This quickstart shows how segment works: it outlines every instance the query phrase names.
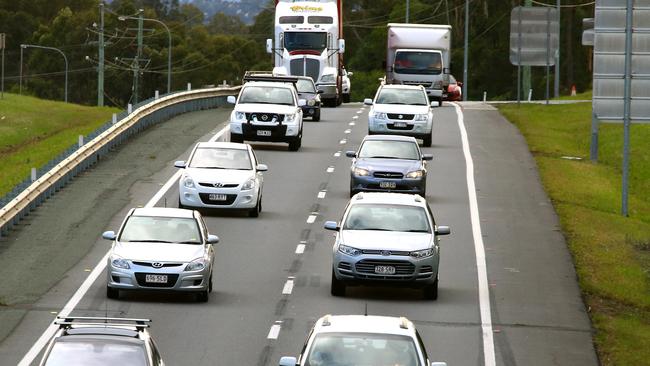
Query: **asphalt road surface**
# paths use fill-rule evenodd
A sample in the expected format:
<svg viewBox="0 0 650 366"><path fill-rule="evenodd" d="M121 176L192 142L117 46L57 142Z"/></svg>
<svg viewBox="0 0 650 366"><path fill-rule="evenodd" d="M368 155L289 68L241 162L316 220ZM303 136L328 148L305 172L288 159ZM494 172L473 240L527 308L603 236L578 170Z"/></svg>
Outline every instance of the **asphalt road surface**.
<svg viewBox="0 0 650 366"><path fill-rule="evenodd" d="M19 258L47 247L59 248L28 263L31 271L12 270L10 283L0 286L7 306L0 306L0 316L6 336L0 345L0 365L14 365L20 362L54 319L76 292L78 302L70 310L74 315L141 317L153 319L151 330L168 365L275 365L282 355L297 355L314 321L324 314L371 314L409 317L420 332L432 360L445 361L450 365L599 365L592 343L592 329L580 295L573 266L550 201L540 185L535 164L520 133L489 106L469 103L458 109L448 104L435 110L433 146L423 151L435 154L428 167L427 197L439 225L450 225L453 234L442 238L439 300L425 301L417 289L352 287L345 298L334 298L329 293L333 236L321 227L325 220L339 220L349 196L349 161L344 151L356 149L367 131L367 109L358 103L323 110L321 122L306 121L301 151L289 152L284 144L252 144L260 161L266 164L263 211L258 219L235 213L211 213L205 218L211 232L220 236L214 273L214 290L208 303L195 303L193 296L131 293L116 301L105 298L105 274L98 265L111 244L100 239L101 231L117 229L128 208L148 204L177 206L178 196L177 184L164 185L174 173L173 160L185 160L194 141L206 141L223 129L228 111L224 109L186 114L143 133L66 187L7 239L0 242L0 258ZM92 273L100 275L85 288L81 283ZM469 145L462 144L465 130ZM35 363L41 358L34 347ZM34 237L46 242L34 244ZM39 289L31 291L31 281Z"/></svg>

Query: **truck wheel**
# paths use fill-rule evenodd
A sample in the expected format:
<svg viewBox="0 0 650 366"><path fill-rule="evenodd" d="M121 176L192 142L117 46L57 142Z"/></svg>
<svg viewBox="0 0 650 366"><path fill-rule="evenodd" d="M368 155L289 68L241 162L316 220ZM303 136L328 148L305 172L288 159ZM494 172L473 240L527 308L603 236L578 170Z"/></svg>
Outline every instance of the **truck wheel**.
<svg viewBox="0 0 650 366"><path fill-rule="evenodd" d="M435 281L433 284L425 286L423 289L423 295L425 299L432 300L437 300L438 296L438 279L437 277Z"/></svg>
<svg viewBox="0 0 650 366"><path fill-rule="evenodd" d="M302 136L300 134L297 138L293 139L289 142L289 151L297 151L300 149L301 145L301 140Z"/></svg>
<svg viewBox="0 0 650 366"><path fill-rule="evenodd" d="M336 97L334 107L340 106L342 103L342 98L340 95Z"/></svg>
<svg viewBox="0 0 650 366"><path fill-rule="evenodd" d="M442 97L441 96L438 100L439 104L439 107L442 107L443 105L444 98Z"/></svg>
<svg viewBox="0 0 650 366"><path fill-rule="evenodd" d="M343 102L345 103L349 103L350 101L350 94L343 94Z"/></svg>
<svg viewBox="0 0 650 366"><path fill-rule="evenodd" d="M312 117L312 121L320 121L320 113L321 113L320 109L319 109L315 111Z"/></svg>
<svg viewBox="0 0 650 366"><path fill-rule="evenodd" d="M230 133L230 142L237 143L243 143L244 139L243 140L243 135Z"/></svg>
<svg viewBox="0 0 650 366"><path fill-rule="evenodd" d="M431 134L427 135L422 136L423 142L423 146L426 147L431 147L432 143L432 138Z"/></svg>
<svg viewBox="0 0 650 366"><path fill-rule="evenodd" d="M331 287L331 295L339 297L345 296L346 288L345 283L342 281L337 279L334 273L334 270L332 270Z"/></svg>

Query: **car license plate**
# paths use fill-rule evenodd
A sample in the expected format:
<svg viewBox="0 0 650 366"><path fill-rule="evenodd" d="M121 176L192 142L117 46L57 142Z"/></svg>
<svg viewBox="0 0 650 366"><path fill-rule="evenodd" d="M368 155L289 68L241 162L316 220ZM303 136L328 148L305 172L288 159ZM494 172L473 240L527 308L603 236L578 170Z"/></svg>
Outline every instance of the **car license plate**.
<svg viewBox="0 0 650 366"><path fill-rule="evenodd" d="M227 200L227 196L224 194L209 194L209 199L212 201L225 201Z"/></svg>
<svg viewBox="0 0 650 366"><path fill-rule="evenodd" d="M375 273L380 274L395 274L395 267L391 266L375 266Z"/></svg>
<svg viewBox="0 0 650 366"><path fill-rule="evenodd" d="M380 182L379 187L385 189L395 189L396 187L396 182L384 181L385 182Z"/></svg>
<svg viewBox="0 0 650 366"><path fill-rule="evenodd" d="M166 275L159 275L147 274L145 277L145 281L148 283L167 283L168 279L168 276Z"/></svg>
<svg viewBox="0 0 650 366"><path fill-rule="evenodd" d="M257 136L271 136L271 131L269 130L257 130Z"/></svg>
<svg viewBox="0 0 650 366"><path fill-rule="evenodd" d="M407 127L407 123L405 122L394 122L394 127L401 128Z"/></svg>

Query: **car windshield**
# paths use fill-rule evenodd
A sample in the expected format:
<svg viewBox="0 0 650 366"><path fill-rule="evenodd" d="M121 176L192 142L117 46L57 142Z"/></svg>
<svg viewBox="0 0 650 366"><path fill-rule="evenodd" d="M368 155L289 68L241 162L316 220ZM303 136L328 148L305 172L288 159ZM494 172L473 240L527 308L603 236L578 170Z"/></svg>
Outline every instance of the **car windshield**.
<svg viewBox="0 0 650 366"><path fill-rule="evenodd" d="M441 54L436 52L412 51L400 51L396 53L394 64L394 72L404 74L436 75L442 73L442 65Z"/></svg>
<svg viewBox="0 0 650 366"><path fill-rule="evenodd" d="M248 150L224 148L204 148L198 147L194 153L187 167L194 168L217 169L252 170L252 166Z"/></svg>
<svg viewBox="0 0 650 366"><path fill-rule="evenodd" d="M299 50L310 50L322 52L327 46L327 32L284 32L284 46L288 52Z"/></svg>
<svg viewBox="0 0 650 366"><path fill-rule="evenodd" d="M350 209L346 218L343 229L348 230L371 230L431 233L428 217L424 208L415 206L383 204L355 204Z"/></svg>
<svg viewBox="0 0 650 366"><path fill-rule="evenodd" d="M45 363L45 366L112 366L116 365L129 366L147 366L146 351L143 344L135 344L131 342L108 341L104 339L97 340L60 341L55 343Z"/></svg>
<svg viewBox="0 0 650 366"><path fill-rule="evenodd" d="M300 93L316 93L316 90L313 81L305 79L298 79L297 84L297 91Z"/></svg>
<svg viewBox="0 0 650 366"><path fill-rule="evenodd" d="M202 243L198 225L195 219L191 218L159 217L145 216L130 216L126 222L118 240L121 242L143 242L166 243L198 244Z"/></svg>
<svg viewBox="0 0 650 366"><path fill-rule="evenodd" d="M415 344L411 338L405 336L386 334L354 333L320 333L314 339L305 361L305 366L328 366L335 365L358 366L417 366L421 365Z"/></svg>
<svg viewBox="0 0 650 366"><path fill-rule="evenodd" d="M367 140L362 145L358 155L359 158L381 158L396 159L419 160L420 156L418 145L414 142L404 141L378 140Z"/></svg>
<svg viewBox="0 0 650 366"><path fill-rule="evenodd" d="M394 104L415 105L419 105L423 106L428 105L428 100L425 92L418 89L404 89L382 88L376 99L376 104Z"/></svg>
<svg viewBox="0 0 650 366"><path fill-rule="evenodd" d="M244 87L238 103L272 104L291 105L295 105L293 95L290 89L285 87L255 86Z"/></svg>

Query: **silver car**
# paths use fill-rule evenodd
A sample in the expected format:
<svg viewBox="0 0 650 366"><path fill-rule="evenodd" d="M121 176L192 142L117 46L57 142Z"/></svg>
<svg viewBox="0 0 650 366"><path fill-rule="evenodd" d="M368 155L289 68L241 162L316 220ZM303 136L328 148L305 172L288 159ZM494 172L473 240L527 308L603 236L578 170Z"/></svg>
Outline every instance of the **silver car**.
<svg viewBox="0 0 650 366"><path fill-rule="evenodd" d="M206 302L212 289L212 275L214 259L213 244L219 243L219 238L208 233L207 228L199 212L181 209L156 207L131 209L124 220L118 233L111 231L104 232L102 237L113 242L108 258L107 269L107 298L119 298L120 290L154 290L191 292L196 293L198 301Z"/></svg>
<svg viewBox="0 0 650 366"><path fill-rule="evenodd" d="M450 229L446 226L437 226L433 215L425 199L418 195L395 193L358 193L349 201L340 225L334 221L326 221L325 229L337 231L336 239L333 249L333 263L331 285L331 293L335 296L344 296L347 285L362 284L389 284L422 288L424 297L428 299L438 299L438 271L440 255L439 236L450 234Z"/></svg>

